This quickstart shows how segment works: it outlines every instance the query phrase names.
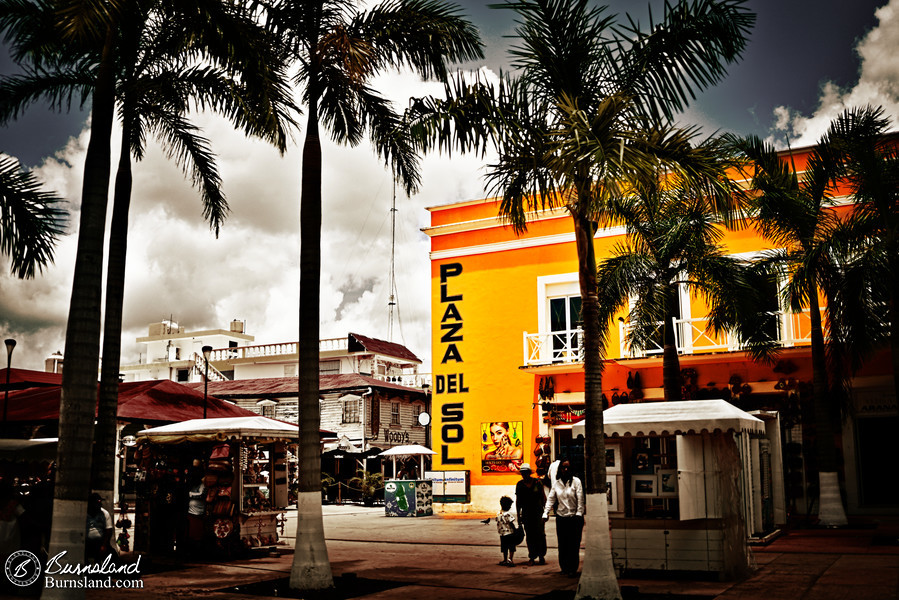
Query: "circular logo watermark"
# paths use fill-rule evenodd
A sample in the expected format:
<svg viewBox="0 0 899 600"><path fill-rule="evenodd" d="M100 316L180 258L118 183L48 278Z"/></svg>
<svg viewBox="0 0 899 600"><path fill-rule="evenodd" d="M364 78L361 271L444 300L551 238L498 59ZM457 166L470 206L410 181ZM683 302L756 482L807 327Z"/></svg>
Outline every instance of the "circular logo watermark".
<svg viewBox="0 0 899 600"><path fill-rule="evenodd" d="M37 556L31 552L26 550L20 550L11 554L5 562L5 573L8 580L13 584L17 586L24 587L29 586L37 580L41 573L41 565Z"/></svg>

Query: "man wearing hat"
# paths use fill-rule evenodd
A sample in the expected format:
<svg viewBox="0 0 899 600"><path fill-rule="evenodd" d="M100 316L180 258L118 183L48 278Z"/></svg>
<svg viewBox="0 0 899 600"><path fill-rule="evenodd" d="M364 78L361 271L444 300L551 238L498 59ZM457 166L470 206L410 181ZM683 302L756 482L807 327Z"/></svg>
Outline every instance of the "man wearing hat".
<svg viewBox="0 0 899 600"><path fill-rule="evenodd" d="M533 478L530 463L522 463L519 469L521 480L517 482L515 491L518 520L525 531L529 558L528 565L546 565L545 557L547 550L544 523L542 515L545 498L544 487L538 478Z"/></svg>

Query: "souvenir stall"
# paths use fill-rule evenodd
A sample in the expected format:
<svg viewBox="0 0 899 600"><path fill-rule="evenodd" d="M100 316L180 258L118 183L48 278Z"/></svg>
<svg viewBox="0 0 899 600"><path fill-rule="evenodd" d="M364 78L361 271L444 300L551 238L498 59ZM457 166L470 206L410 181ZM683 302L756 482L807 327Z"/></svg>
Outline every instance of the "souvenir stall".
<svg viewBox="0 0 899 600"><path fill-rule="evenodd" d="M385 516L411 517L428 516L433 515L433 482L428 479L397 479L385 481ZM414 444L393 447L379 454L379 456L393 458L393 472L397 473L396 461L398 457L420 457L420 466L419 475L423 476L425 472L425 456L437 453L421 445Z"/></svg>
<svg viewBox="0 0 899 600"><path fill-rule="evenodd" d="M141 472L138 498L135 548L158 553L189 550L211 550L227 554L258 548L272 548L283 544L278 536L288 502L288 447L296 443L298 435L296 426L260 416L231 418L199 419L139 431L137 456Z"/></svg>
<svg viewBox="0 0 899 600"><path fill-rule="evenodd" d="M668 570L717 572L727 578L739 577L748 571L747 538L754 528L752 515L755 507L763 505L762 496L783 500L783 481L769 474L764 482L751 474L758 471L758 449L774 443L779 449L779 433L759 419L722 400L697 400L680 402L656 402L618 405L603 412L606 446L607 494L612 531L613 561L619 570Z"/></svg>

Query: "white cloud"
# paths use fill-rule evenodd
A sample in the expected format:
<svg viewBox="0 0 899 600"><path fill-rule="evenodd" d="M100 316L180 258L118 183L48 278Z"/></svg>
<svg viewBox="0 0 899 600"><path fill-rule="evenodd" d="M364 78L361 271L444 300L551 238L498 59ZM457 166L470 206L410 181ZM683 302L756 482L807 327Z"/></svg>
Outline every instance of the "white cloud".
<svg viewBox="0 0 899 600"><path fill-rule="evenodd" d="M859 79L856 85L847 89L843 89L831 82L823 84L816 111L810 116L805 116L787 107L781 106L775 109L776 123L774 128L778 131L771 139L781 140L780 130L789 133L791 146L798 147L812 145L816 143L834 119L845 109L867 105L883 107L886 115L892 118L895 128L899 117L899 63L894 56L899 45L899 0L891 0L874 13L880 22L858 43L857 50L861 61Z"/></svg>
<svg viewBox="0 0 899 600"><path fill-rule="evenodd" d="M189 329L226 328L232 319L244 320L257 343L296 341L298 333L299 253L299 193L302 132L284 157L262 141L247 139L219 117L199 114L195 120L212 143L231 212L217 240L202 219L200 196L152 139L142 162L134 163L123 328L123 363L135 362L142 348L134 339L147 334L147 324L171 317ZM353 149L323 141L322 304L322 337L343 337L350 331L386 339L389 290L391 176L366 142ZM425 207L483 196L482 159L455 154L450 158L430 155L423 160L421 190L410 199L397 189L396 273L398 306L393 339L405 344L430 366L430 292L429 239L419 230L430 222ZM62 349L77 235L71 235L60 241L56 264L33 281L17 281L0 271L0 334L18 339L14 367L42 369L45 356ZM87 129L35 173L52 189L72 201L75 221L88 134ZM421 82L418 76L406 73L382 76L374 85L404 108L410 96L443 93L441 84ZM117 138L112 143L114 165L119 147Z"/></svg>

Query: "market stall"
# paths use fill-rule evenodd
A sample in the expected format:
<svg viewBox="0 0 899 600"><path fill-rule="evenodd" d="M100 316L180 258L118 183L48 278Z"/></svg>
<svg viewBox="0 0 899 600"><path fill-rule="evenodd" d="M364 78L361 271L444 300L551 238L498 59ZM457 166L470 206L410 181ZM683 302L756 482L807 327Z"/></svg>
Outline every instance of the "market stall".
<svg viewBox="0 0 899 600"><path fill-rule="evenodd" d="M613 557L617 568L633 570L647 569L719 572L727 577L739 577L748 568L747 526L751 534L753 507L765 505L762 496L777 497L776 490L782 488L782 480L763 471L760 450L780 440L774 427L767 430L763 421L722 400L698 400L681 402L656 402L618 405L603 412L609 509L612 531ZM583 433L582 426L573 428L574 435ZM751 477L761 471L761 477Z"/></svg>
<svg viewBox="0 0 899 600"><path fill-rule="evenodd" d="M288 504L288 446L297 440L297 426L260 416L234 418L197 419L140 431L138 455L142 482L138 496L136 541L146 536L148 550L152 552L170 552L174 549L216 550L227 554L242 550L280 546L278 527Z"/></svg>
<svg viewBox="0 0 899 600"><path fill-rule="evenodd" d="M385 481L385 516L428 516L433 514L433 484L431 480L415 477L411 479L397 479ZM396 463L397 458L409 458L420 457L420 469L417 474L423 476L425 472L425 456L437 454L433 451L421 445L414 444L393 447L383 452L378 456L393 458L393 472L397 474Z"/></svg>

